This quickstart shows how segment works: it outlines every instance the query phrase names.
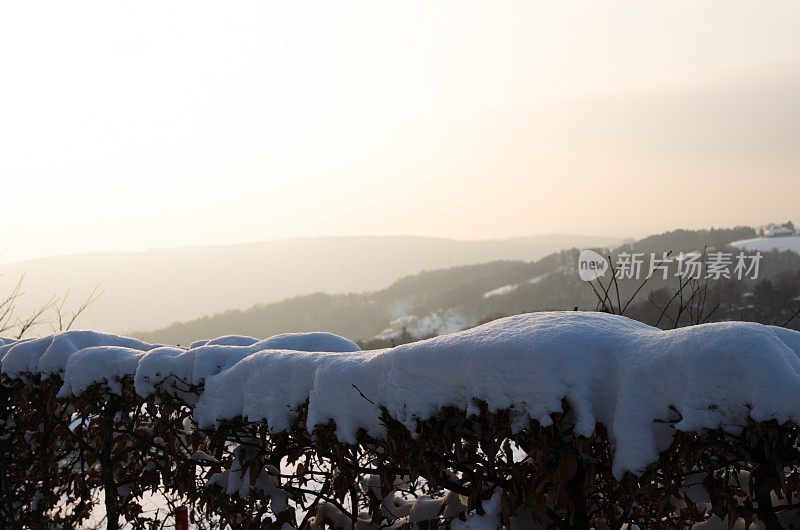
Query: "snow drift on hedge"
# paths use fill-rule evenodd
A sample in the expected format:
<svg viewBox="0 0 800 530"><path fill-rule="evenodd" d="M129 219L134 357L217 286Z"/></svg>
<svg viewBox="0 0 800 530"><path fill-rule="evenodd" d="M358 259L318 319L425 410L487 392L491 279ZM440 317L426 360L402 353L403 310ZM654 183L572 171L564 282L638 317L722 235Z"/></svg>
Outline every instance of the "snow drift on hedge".
<svg viewBox="0 0 800 530"><path fill-rule="evenodd" d="M111 393L121 394L121 386L119 382L126 376L135 377L141 358L147 354L160 355L182 353L180 348L162 347L150 349L148 352L119 346L92 346L80 350L71 355L66 362L63 375L63 385L59 392L58 397L67 397L71 395L79 395L92 385L96 383L106 383Z"/></svg>
<svg viewBox="0 0 800 530"><path fill-rule="evenodd" d="M120 337L90 332L68 332L3 347L2 371L13 378L24 372L60 373L65 380L61 395L78 394L96 382L107 382L113 392L120 377L134 376L137 392L145 396L178 380L205 387L194 405L194 417L201 427L212 428L221 420L242 416L252 421L266 420L274 432L289 427L298 408L308 401L308 430L334 419L341 440L353 443L359 428L380 437L384 432L376 402L413 431L417 420L436 414L441 407L454 406L477 413L476 400L485 401L492 410L511 409L518 429L525 427L531 419L547 426L565 398L574 410L578 434L591 435L597 422L605 425L615 445L614 473L639 472L670 444L672 428L654 419L679 419L674 428L695 431L706 428L740 429L748 418L800 422L800 332L752 323L718 323L664 331L621 317L599 313L547 312L508 317L473 329L389 349L364 352L347 339L328 334L288 334L260 341L247 337L227 337L192 345L191 349L159 347Z"/></svg>
<svg viewBox="0 0 800 530"><path fill-rule="evenodd" d="M32 340L22 341L14 345L6 351L2 358L2 372L12 377L17 377L22 373L39 373L45 376L57 374L63 371L70 356L82 349L97 346L116 346L141 351L146 351L157 347L138 340L111 334L88 331L71 330Z"/></svg>
<svg viewBox="0 0 800 530"><path fill-rule="evenodd" d="M484 400L492 410L513 409L518 429L524 427L530 418L548 426L551 413L561 411L561 400L566 397L575 413L578 433L590 436L598 422L606 426L615 444L615 474L640 471L670 444L671 428L653 419L674 419L671 405L682 415L675 427L682 430L723 427L740 428L749 416L757 421L772 419L800 421L800 333L753 323L719 323L664 331L621 317L598 313L554 312L520 315L499 320L466 331L384 350L344 354L266 350L248 356L228 369L208 378L193 415L202 427L211 427L219 420L241 415L252 421L266 420L275 432L289 427L295 410L308 399L308 429L335 419L340 440L354 442L358 428L378 437L384 433L377 408L365 398L384 407L413 431L417 419L429 417L445 406L455 406L478 413L473 400Z"/></svg>
<svg viewBox="0 0 800 530"><path fill-rule="evenodd" d="M351 352L361 350L356 344L345 338L331 333L314 332L310 333L292 333L280 334L260 341L249 337L230 335L207 341L193 343L189 350L167 349L153 350L141 359L135 375L135 388L140 395L146 396L154 392L157 384L165 391L174 393L176 388L202 384L206 378L224 371L248 356L260 351L277 348L295 351ZM168 376L172 376L166 387L162 383Z"/></svg>

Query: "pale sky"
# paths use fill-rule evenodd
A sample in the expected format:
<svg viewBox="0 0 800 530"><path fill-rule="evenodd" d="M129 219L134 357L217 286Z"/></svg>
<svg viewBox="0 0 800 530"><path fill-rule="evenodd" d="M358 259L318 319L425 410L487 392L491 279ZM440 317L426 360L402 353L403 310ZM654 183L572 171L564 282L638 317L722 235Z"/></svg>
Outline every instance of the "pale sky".
<svg viewBox="0 0 800 530"><path fill-rule="evenodd" d="M563 233L637 237L674 228L749 225L800 218L800 1L678 1L374 2L198 2L198 1L3 2L0 6L0 245L2 262L72 252L136 249L323 235L408 234L473 239Z"/></svg>

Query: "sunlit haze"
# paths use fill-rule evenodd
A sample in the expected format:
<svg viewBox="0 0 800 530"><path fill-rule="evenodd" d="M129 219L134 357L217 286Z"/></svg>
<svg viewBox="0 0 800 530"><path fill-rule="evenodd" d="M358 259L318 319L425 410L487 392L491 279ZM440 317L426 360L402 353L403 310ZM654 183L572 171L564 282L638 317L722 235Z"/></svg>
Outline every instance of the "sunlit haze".
<svg viewBox="0 0 800 530"><path fill-rule="evenodd" d="M800 218L800 2L742 2L726 0L655 2L225 2L4 2L0 8L0 172L2 183L2 262L55 254L250 241L324 235L404 234L476 239L558 233L636 237L670 229L761 224Z"/></svg>

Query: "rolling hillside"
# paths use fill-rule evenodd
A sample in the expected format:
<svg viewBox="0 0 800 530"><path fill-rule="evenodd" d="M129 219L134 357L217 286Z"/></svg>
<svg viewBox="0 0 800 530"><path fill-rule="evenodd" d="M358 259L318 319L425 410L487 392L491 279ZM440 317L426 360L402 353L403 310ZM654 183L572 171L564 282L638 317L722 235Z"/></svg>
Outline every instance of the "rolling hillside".
<svg viewBox="0 0 800 530"><path fill-rule="evenodd" d="M370 292L333 295L320 293L291 298L277 303L255 305L245 310L228 311L173 325L150 332L140 332L137 336L149 341L176 344L185 344L196 339L232 334L266 337L278 333L294 331L331 331L358 341L366 347L377 347L459 330L502 316L540 310L595 309L596 299L590 287L575 272L578 249L559 252L533 262L517 261L498 261L426 272L403 278L385 289ZM692 251L706 247L722 248L736 240L751 236L754 231L748 227L728 230L674 231L650 237L622 246L619 250L643 252ZM763 261L762 276L774 278L784 273L800 271L800 256L776 254ZM653 280L642 294L645 298L652 291L671 287L669 281ZM630 295L639 283L622 283L623 296ZM740 295L752 287L749 282L734 285Z"/></svg>
<svg viewBox="0 0 800 530"><path fill-rule="evenodd" d="M59 256L16 263L0 264L0 292L10 292L20 277L24 276L24 296L17 300L17 314L27 315L52 297L70 292L71 305L77 305L97 286L104 290L103 296L82 315L80 325L92 329L123 334L138 329L152 329L230 309L243 308L316 292L362 292L385 288L398 278L423 271L498 260L534 260L561 249L577 246L615 245L618 239L598 237L550 235L541 237L469 241L407 236L326 237L268 241L244 244L161 249L138 252L121 252Z"/></svg>

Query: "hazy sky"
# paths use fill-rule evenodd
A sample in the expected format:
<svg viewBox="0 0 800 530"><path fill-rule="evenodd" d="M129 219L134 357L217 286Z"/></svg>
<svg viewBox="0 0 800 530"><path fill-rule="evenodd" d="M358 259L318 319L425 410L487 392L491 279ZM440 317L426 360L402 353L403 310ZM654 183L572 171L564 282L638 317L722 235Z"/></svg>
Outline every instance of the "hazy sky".
<svg viewBox="0 0 800 530"><path fill-rule="evenodd" d="M233 242L315 235L411 234L466 238L505 237L559 232L634 237L678 227L732 226L800 218L800 1L678 1L374 2L154 2L3 2L0 6L0 245L3 262L55 253Z"/></svg>

